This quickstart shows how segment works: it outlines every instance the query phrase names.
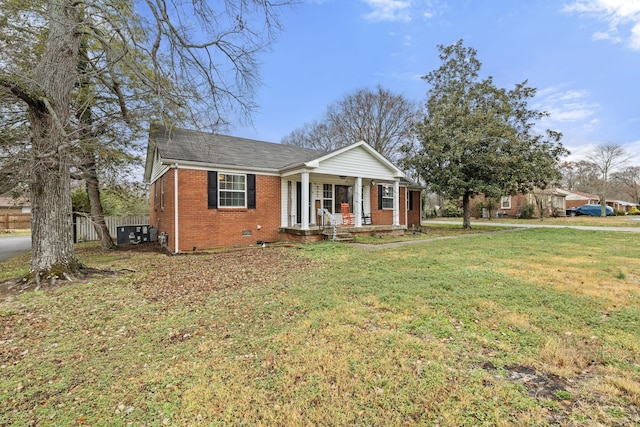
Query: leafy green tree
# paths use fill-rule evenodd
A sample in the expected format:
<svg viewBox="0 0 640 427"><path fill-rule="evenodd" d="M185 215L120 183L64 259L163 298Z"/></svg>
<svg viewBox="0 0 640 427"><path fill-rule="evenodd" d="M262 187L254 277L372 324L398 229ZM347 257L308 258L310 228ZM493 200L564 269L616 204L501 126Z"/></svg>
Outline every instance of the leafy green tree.
<svg viewBox="0 0 640 427"><path fill-rule="evenodd" d="M432 86L428 93L425 116L415 127L418 142L416 147L406 147L407 164L412 166L432 190L455 199L462 198L463 212L463 228L470 228L470 201L474 195L481 194L492 197L529 191L536 187L543 188L551 181L559 177L558 166L559 159L568 153L560 144L561 134L548 129L543 135L534 132L536 121L549 114L530 109L527 102L535 96L535 89L526 86L526 81L509 90L496 87L491 77L480 79L481 62L476 58L476 49L463 46L462 40L450 46L439 46L441 66L423 78Z"/></svg>
<svg viewBox="0 0 640 427"><path fill-rule="evenodd" d="M120 186L102 188L100 192L101 204L104 216L119 216L142 215L147 215L149 208L149 200L144 191L133 184L124 184ZM90 214L92 208L89 199L86 189L80 189L72 192L72 203L74 212Z"/></svg>

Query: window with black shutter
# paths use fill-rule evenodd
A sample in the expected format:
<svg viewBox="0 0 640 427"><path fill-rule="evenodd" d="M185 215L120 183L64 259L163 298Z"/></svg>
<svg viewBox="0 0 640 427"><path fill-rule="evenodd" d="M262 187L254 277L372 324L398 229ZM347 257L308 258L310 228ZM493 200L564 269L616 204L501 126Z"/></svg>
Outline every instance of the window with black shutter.
<svg viewBox="0 0 640 427"><path fill-rule="evenodd" d="M247 174L247 209L256 209L256 174Z"/></svg>
<svg viewBox="0 0 640 427"><path fill-rule="evenodd" d="M218 185L218 173L215 171L208 171L208 209L217 209Z"/></svg>

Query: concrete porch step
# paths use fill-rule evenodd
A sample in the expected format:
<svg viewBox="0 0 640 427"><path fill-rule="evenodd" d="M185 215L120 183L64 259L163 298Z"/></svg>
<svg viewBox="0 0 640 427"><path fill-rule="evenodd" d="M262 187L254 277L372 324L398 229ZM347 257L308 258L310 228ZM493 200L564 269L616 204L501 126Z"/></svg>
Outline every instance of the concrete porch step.
<svg viewBox="0 0 640 427"><path fill-rule="evenodd" d="M336 232L336 237L335 241L340 242L346 243L350 243L354 242L354 239L351 233L345 232L338 232L337 234ZM330 232L325 234L327 240L331 240L332 238L332 233Z"/></svg>

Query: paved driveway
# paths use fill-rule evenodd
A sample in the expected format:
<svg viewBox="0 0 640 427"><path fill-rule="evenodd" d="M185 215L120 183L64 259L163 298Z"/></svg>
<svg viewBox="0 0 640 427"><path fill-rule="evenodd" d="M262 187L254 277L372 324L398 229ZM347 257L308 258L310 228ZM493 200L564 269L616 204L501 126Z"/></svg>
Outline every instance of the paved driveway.
<svg viewBox="0 0 640 427"><path fill-rule="evenodd" d="M13 236L11 237L0 237L0 262L9 259L13 257L31 251L31 236Z"/></svg>

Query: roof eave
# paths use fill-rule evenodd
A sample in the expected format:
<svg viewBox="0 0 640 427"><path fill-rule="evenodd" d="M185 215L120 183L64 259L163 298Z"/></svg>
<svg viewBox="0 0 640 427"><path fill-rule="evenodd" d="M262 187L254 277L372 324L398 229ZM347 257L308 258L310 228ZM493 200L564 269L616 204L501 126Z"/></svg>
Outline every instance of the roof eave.
<svg viewBox="0 0 640 427"><path fill-rule="evenodd" d="M278 174L281 172L277 169L271 168L263 168L252 166L238 165L220 164L204 162L190 161L167 158L161 158L160 163L168 165L173 165L202 168L203 169L225 169L260 172Z"/></svg>

